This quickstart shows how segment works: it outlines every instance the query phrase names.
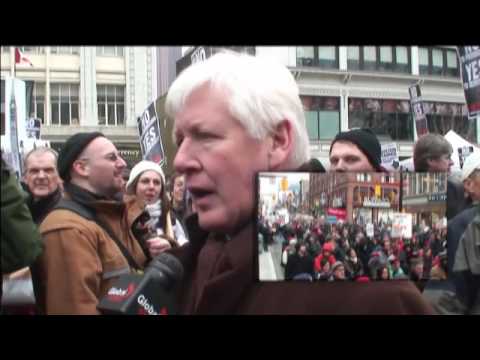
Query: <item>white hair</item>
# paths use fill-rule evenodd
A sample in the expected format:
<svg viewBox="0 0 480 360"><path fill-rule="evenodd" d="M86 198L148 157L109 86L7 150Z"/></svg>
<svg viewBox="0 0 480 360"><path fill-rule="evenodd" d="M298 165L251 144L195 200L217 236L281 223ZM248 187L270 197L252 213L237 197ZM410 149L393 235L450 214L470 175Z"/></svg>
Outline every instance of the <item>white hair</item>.
<svg viewBox="0 0 480 360"><path fill-rule="evenodd" d="M216 54L207 60L190 66L181 73L171 86L166 99L165 106L166 115L174 119L177 113L181 111L189 95L196 89L205 84L227 91L229 95L227 99L231 115L236 118L253 138L262 140L274 132L276 127L281 121L286 120L291 124L293 132L293 151L289 156L289 166L299 166L310 159L309 141L305 123L305 116L299 94L298 86L289 70L282 64L258 57L226 51Z"/></svg>

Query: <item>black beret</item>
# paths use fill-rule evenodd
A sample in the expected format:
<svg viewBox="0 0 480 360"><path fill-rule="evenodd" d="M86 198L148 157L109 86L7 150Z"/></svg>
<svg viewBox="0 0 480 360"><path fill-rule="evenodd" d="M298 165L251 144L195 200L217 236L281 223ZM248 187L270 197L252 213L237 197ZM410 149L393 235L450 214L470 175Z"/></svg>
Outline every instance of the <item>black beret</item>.
<svg viewBox="0 0 480 360"><path fill-rule="evenodd" d="M65 182L70 182L70 170L73 163L78 157L81 153L88 145L93 140L98 137L105 137L101 132L90 132L88 133L78 133L73 135L66 141L59 154L57 164L59 175Z"/></svg>
<svg viewBox="0 0 480 360"><path fill-rule="evenodd" d="M352 130L338 133L331 144L330 153L331 153L333 146L336 141L347 141L355 144L366 156L373 167L378 171L382 171L384 170L381 165L381 146L375 134L369 129L356 129Z"/></svg>

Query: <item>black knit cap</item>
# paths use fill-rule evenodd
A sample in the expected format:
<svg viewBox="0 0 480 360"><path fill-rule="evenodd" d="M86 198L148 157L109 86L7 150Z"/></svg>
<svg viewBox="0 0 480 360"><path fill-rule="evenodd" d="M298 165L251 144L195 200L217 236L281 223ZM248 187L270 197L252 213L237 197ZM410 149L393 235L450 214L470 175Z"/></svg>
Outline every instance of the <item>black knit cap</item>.
<svg viewBox="0 0 480 360"><path fill-rule="evenodd" d="M333 146L336 141L347 141L352 143L356 145L366 156L373 167L378 171L382 171L384 170L381 164L381 146L375 134L369 129L355 129L350 131L342 132L338 133L331 144L330 153L331 153Z"/></svg>
<svg viewBox="0 0 480 360"><path fill-rule="evenodd" d="M59 175L65 182L70 182L70 170L73 163L87 146L93 140L98 137L105 137L101 132L90 132L88 133L78 133L72 136L66 141L59 154L57 164Z"/></svg>

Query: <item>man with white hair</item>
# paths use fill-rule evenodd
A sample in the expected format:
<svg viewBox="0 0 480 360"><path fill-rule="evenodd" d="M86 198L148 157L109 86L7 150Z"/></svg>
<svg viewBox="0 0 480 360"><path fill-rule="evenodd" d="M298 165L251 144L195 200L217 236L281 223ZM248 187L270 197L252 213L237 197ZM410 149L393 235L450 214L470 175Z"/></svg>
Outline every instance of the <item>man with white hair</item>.
<svg viewBox="0 0 480 360"><path fill-rule="evenodd" d="M254 274L255 194L255 176L260 171L322 171L318 161L309 161L309 143L298 86L289 70L279 63L243 54L219 53L203 62L197 63L184 70L172 85L166 99L166 113L175 120L174 135L178 148L174 163L175 170L185 174L186 187L191 194L197 213L185 221L190 235L190 243L182 248L171 250L182 262L186 271L180 302L181 312L189 314L264 313L427 313L433 312L413 284L407 282L387 287L381 285L361 286L351 284L333 289L322 286L310 286L304 282L270 283L256 283Z"/></svg>

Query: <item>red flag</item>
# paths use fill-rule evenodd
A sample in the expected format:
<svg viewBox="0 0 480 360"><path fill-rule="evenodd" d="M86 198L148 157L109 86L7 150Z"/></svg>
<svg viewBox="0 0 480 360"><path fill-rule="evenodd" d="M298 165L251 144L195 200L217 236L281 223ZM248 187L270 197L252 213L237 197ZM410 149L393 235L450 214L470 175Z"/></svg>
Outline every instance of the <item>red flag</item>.
<svg viewBox="0 0 480 360"><path fill-rule="evenodd" d="M29 64L32 68L33 66L33 65L29 59L25 56L19 48L15 48L15 63L18 64Z"/></svg>

